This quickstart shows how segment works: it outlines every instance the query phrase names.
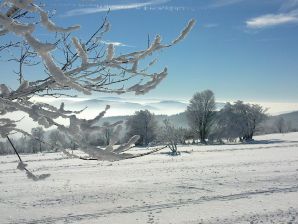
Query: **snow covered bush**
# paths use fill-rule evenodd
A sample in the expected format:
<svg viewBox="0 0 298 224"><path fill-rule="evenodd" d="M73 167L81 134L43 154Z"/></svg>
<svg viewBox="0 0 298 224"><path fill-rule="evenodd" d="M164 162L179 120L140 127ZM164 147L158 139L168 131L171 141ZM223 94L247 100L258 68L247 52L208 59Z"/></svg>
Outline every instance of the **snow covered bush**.
<svg viewBox="0 0 298 224"><path fill-rule="evenodd" d="M180 138L181 132L172 125L168 119L165 119L163 122L164 126L162 128L162 133L160 137L161 137L163 142L165 142L165 143L171 151L171 155L175 156L180 154L180 152L178 150L177 146L181 138L181 136Z"/></svg>
<svg viewBox="0 0 298 224"><path fill-rule="evenodd" d="M254 140L252 139L257 129L259 124L267 118L266 110L259 105L255 104L246 104L241 101L238 101L233 104L226 103L223 109L220 110L217 116L217 126L219 134L219 137L224 138L231 141L238 138L241 142Z"/></svg>

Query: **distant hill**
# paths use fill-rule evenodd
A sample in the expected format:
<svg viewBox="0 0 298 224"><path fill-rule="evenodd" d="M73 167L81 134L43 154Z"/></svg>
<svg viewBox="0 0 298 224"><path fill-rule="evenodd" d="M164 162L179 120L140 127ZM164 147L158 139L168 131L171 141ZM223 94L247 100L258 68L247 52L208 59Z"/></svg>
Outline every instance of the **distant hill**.
<svg viewBox="0 0 298 224"><path fill-rule="evenodd" d="M282 114L276 117L282 117L284 118L286 122L290 122L292 126L292 128L294 128L298 129L298 111L293 112L284 114Z"/></svg>
<svg viewBox="0 0 298 224"><path fill-rule="evenodd" d="M184 112L182 113L181 113L173 115L156 115L156 118L159 124L162 125L164 119L169 119L170 122L176 127L188 128L187 118L186 117L186 113ZM118 116L108 117L104 117L100 120L99 124L103 124L105 122L113 123L121 120L125 122L130 116L128 115L126 116Z"/></svg>
<svg viewBox="0 0 298 224"><path fill-rule="evenodd" d="M107 112L106 116L132 115L135 111L144 110L148 110L156 114L170 114L179 113L185 111L187 107L187 103L181 102L177 100L167 101L155 99L148 99L144 100L131 98L132 99L128 99L117 97L102 97L95 99L86 99L82 98L78 100L77 99L57 100L53 103L56 106L60 106L61 102L65 102L67 109L74 110L80 110L86 107L88 108L83 116L94 116L104 109L106 105L110 105L111 109Z"/></svg>
<svg viewBox="0 0 298 224"><path fill-rule="evenodd" d="M275 128L276 130L275 124L276 120L280 118L281 116L285 121L286 125L289 126L290 131L298 131L298 111L293 111L295 112L286 113L275 116L271 116L269 119L264 122L264 126L268 129L272 131L276 131Z"/></svg>
<svg viewBox="0 0 298 224"><path fill-rule="evenodd" d="M138 103L130 102L117 101L109 100L95 99L91 99L89 100L79 101L75 101L68 105L70 107L77 108L77 109L86 107L86 106L90 109L101 109L105 108L106 105L110 105L111 107L111 109L116 109L125 110L129 109L130 110L155 110L157 109L149 105L143 105Z"/></svg>

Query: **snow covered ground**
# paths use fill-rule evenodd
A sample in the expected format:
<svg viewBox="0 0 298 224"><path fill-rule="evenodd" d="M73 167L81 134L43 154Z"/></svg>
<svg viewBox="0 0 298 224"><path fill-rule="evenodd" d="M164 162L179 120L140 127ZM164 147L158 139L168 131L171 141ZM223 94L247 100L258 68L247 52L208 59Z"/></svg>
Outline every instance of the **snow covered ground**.
<svg viewBox="0 0 298 224"><path fill-rule="evenodd" d="M76 159L68 159L59 153L28 155L22 157L36 173L51 173L50 177L44 181L34 182L26 178L24 173L16 169L17 161L15 156L0 156L0 223L89 223L129 224L134 223L187 223L191 224L208 223L298 223L298 133L279 134L256 137L258 144L211 146L181 146L182 156L172 157L166 154L166 150L146 157L117 162L84 161Z"/></svg>

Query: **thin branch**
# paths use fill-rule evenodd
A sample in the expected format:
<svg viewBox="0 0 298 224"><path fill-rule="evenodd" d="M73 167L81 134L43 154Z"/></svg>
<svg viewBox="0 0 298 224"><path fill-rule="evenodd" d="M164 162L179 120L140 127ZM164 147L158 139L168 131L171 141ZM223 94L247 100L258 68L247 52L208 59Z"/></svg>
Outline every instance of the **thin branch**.
<svg viewBox="0 0 298 224"><path fill-rule="evenodd" d="M17 167L18 169L23 170L26 172L28 178L33 180L36 181L43 180L49 177L51 175L49 174L44 174L38 175L34 175L31 171L26 168L27 164L24 163L21 158L14 145L8 135L7 134L7 138L14 151L18 157L19 159L19 163Z"/></svg>
<svg viewBox="0 0 298 224"><path fill-rule="evenodd" d="M12 142L8 135L7 134L7 138L15 153L18 157L20 162L23 162L20 156Z"/></svg>

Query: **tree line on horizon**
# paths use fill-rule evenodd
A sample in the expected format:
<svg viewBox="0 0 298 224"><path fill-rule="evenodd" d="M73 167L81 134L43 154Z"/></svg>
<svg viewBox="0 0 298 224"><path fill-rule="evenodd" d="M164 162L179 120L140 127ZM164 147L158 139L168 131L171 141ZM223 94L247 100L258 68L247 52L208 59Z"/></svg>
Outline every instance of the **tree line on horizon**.
<svg viewBox="0 0 298 224"><path fill-rule="evenodd" d="M248 142L253 141L253 137L260 127L260 124L265 121L268 117L264 108L257 104L251 104L238 101L232 104L227 102L222 109L216 111L216 106L214 93L209 89L204 91L195 93L191 100L185 112L188 122L189 128L175 127L169 119L164 119L162 124L157 123L156 115L147 110L136 111L134 115L130 116L125 123L125 131L118 133L120 138L119 144L129 140L134 135L141 136L135 144L136 146L145 147L164 144L168 146L171 150L171 154L178 155L177 144L222 144L225 142ZM62 148L75 150L79 148L74 142L69 141L63 133L56 129L45 132L42 127L32 128L31 134L34 138L23 136L18 139L13 139L20 153L36 153L46 151L56 151ZM85 133L84 139L91 145L103 147L109 145L110 141L113 136L113 127L111 127L109 122L105 122L101 133ZM12 153L9 142L0 142L0 154L8 154ZM276 120L275 125L279 133L285 132L286 128L286 124L283 118Z"/></svg>

